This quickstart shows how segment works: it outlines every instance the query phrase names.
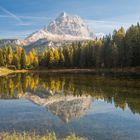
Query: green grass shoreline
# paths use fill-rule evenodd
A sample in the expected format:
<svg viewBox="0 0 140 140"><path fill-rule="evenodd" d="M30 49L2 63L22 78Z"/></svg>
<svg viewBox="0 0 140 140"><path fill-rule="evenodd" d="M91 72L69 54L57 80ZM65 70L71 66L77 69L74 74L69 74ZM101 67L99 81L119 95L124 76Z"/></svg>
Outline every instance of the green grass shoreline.
<svg viewBox="0 0 140 140"><path fill-rule="evenodd" d="M87 140L84 138L79 137L74 134L70 134L70 135L64 138L61 138L61 139L57 137L55 133L49 133L45 135L41 136L34 132L35 133L25 133L27 132L22 133L18 133L16 132L12 133L4 132L0 132L0 140Z"/></svg>
<svg viewBox="0 0 140 140"><path fill-rule="evenodd" d="M115 68L109 69L78 69L76 68L72 69L74 68L66 69L44 69L40 68L42 69L30 70L12 70L4 67L0 67L0 76L4 76L14 73L20 73L31 72L46 73L94 73L98 72L111 73L128 73L132 74L130 73L139 74L140 76L140 67L125 68L121 69L122 68L113 69Z"/></svg>

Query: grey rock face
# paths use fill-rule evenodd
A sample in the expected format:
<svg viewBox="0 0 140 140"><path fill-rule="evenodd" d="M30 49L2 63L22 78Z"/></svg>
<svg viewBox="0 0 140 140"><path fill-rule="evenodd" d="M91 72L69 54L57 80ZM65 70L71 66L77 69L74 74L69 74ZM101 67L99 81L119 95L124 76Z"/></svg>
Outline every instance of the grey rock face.
<svg viewBox="0 0 140 140"><path fill-rule="evenodd" d="M85 23L80 17L76 16L73 17L64 12L62 13L53 21L49 24L47 28L49 32L54 33L52 34L67 35L77 36L86 37L90 37L90 32L87 25Z"/></svg>

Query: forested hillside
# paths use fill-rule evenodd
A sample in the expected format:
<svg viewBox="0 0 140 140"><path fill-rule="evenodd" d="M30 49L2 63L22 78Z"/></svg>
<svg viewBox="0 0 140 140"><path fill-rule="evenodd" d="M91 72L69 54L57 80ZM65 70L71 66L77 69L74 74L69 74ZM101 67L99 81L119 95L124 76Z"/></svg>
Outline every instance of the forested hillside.
<svg viewBox="0 0 140 140"><path fill-rule="evenodd" d="M16 50L12 50L12 46L5 46L4 50L0 49L0 66L15 66L16 69L21 69L36 68L40 67L53 68L114 68L133 67L140 66L140 26L138 23L136 26L132 25L126 32L122 26L119 30L115 30L112 35L109 35L101 39L97 39L92 41L86 41L83 43L77 42L73 42L71 46L67 46L65 43L62 47L49 48L44 51L40 53L39 53L34 49L27 54L25 50L21 47L16 47Z"/></svg>

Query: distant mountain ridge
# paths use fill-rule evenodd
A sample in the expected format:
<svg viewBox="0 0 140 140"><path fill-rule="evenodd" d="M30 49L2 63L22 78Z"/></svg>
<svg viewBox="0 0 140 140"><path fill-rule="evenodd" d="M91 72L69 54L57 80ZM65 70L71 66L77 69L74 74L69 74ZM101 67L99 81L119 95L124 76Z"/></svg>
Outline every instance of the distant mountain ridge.
<svg viewBox="0 0 140 140"><path fill-rule="evenodd" d="M22 45L23 43L23 41L18 39L1 39L0 42L0 47L2 47L6 45L10 45L9 44L12 46L18 45Z"/></svg>

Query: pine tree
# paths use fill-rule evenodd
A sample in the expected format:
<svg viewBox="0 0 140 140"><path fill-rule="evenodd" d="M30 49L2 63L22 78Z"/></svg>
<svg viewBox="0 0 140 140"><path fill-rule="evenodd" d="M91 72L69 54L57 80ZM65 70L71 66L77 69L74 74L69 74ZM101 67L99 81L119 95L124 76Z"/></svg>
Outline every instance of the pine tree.
<svg viewBox="0 0 140 140"><path fill-rule="evenodd" d="M7 59L8 62L6 62L10 65L11 65L13 57L13 51L11 46L9 46L7 52L8 50L8 52L7 56L8 54Z"/></svg>
<svg viewBox="0 0 140 140"><path fill-rule="evenodd" d="M75 61L75 66L80 67L80 62L81 50L81 46L82 46L80 42L79 41L76 51L76 52L75 56L76 54L75 58L76 56Z"/></svg>
<svg viewBox="0 0 140 140"><path fill-rule="evenodd" d="M19 69L21 68L19 56L16 54L14 54L13 59L13 60L12 64L15 65L16 68Z"/></svg>
<svg viewBox="0 0 140 140"><path fill-rule="evenodd" d="M34 59L33 66L36 68L39 64L39 63L37 55Z"/></svg>
<svg viewBox="0 0 140 140"><path fill-rule="evenodd" d="M60 56L58 49L56 48L54 51L54 62L56 66L57 66L59 62Z"/></svg>
<svg viewBox="0 0 140 140"><path fill-rule="evenodd" d="M140 29L139 24L136 26L133 25L127 30L125 39L126 45L126 63L130 66L136 66L140 65Z"/></svg>
<svg viewBox="0 0 140 140"><path fill-rule="evenodd" d="M125 33L126 35L124 28L122 27L117 31L116 32L113 36L115 44L118 46L118 55L119 59L118 57L119 61L119 65L120 67L124 67L125 63L124 61L125 59L125 49L124 51L125 45Z"/></svg>
<svg viewBox="0 0 140 140"><path fill-rule="evenodd" d="M63 53L65 61L65 65L64 63L65 67L70 67L71 65L70 61L71 63L70 58L70 54L69 49L66 45L66 43L63 48Z"/></svg>
<svg viewBox="0 0 140 140"><path fill-rule="evenodd" d="M8 47L6 45L4 48L3 54L5 66L7 67L8 63Z"/></svg>
<svg viewBox="0 0 140 140"><path fill-rule="evenodd" d="M4 60L3 53L2 49L0 49L0 66L4 66Z"/></svg>
<svg viewBox="0 0 140 140"><path fill-rule="evenodd" d="M62 49L59 49L59 53L60 57L59 62L59 66L62 66L63 68L65 61L65 59L63 54Z"/></svg>
<svg viewBox="0 0 140 140"><path fill-rule="evenodd" d="M112 49L112 53L111 58L112 56L111 60L112 58L112 67L116 68L118 65L118 48L116 44L114 43L113 42Z"/></svg>
<svg viewBox="0 0 140 140"><path fill-rule="evenodd" d="M54 65L55 61L54 53L54 49L52 49L48 52L49 60L49 67L52 67Z"/></svg>
<svg viewBox="0 0 140 140"><path fill-rule="evenodd" d="M21 53L21 61L20 59L21 67L22 69L26 69L27 65L26 66L27 59L26 61L27 57L26 59L26 53L24 49L23 49Z"/></svg>

